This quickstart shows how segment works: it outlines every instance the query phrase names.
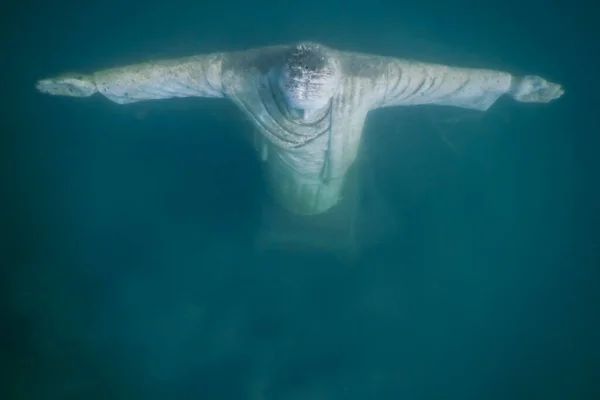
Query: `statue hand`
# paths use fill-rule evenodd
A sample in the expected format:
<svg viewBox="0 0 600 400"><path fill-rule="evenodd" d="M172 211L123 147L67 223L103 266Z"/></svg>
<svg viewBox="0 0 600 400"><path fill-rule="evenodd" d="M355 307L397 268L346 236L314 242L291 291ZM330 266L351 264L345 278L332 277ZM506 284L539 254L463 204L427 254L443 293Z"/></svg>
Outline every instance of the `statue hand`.
<svg viewBox="0 0 600 400"><path fill-rule="evenodd" d="M60 96L87 97L92 95L97 92L96 87L91 76L87 76L82 74L76 74L72 73L39 80L36 84L36 89L47 94Z"/></svg>
<svg viewBox="0 0 600 400"><path fill-rule="evenodd" d="M514 77L508 94L512 96L516 100L522 102L531 102L546 103L556 99L562 96L565 93L560 84L550 82L538 76L529 75L521 77Z"/></svg>

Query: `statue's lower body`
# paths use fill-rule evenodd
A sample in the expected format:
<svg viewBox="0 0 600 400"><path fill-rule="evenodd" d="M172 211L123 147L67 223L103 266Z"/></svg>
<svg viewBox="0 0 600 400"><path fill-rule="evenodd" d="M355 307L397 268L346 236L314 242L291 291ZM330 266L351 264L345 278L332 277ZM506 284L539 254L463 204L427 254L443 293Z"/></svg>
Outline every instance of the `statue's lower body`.
<svg viewBox="0 0 600 400"><path fill-rule="evenodd" d="M276 194L270 196L263 202L263 213L259 230L256 237L256 250L260 252L279 251L308 252L324 252L338 255L342 258L353 259L359 255L363 249L380 241L391 231L394 219L386 201L378 191L368 165L358 162L350 168L340 186L339 201L325 211L317 213L301 213L290 210L290 206L284 207Z"/></svg>

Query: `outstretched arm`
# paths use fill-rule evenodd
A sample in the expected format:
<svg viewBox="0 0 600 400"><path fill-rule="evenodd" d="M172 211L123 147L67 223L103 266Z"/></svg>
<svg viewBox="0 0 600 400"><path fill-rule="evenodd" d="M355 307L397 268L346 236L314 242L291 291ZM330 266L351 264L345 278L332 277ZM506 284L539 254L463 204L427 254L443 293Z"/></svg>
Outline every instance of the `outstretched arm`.
<svg viewBox="0 0 600 400"><path fill-rule="evenodd" d="M560 85L546 81L542 78L535 76L517 77L505 72L495 70L452 67L443 65L396 59L385 59L384 64L380 98L378 103L380 107L399 105L412 105L431 104L452 106L484 111L494 104L499 97L506 94L518 101L529 102L548 102L561 96L564 92Z"/></svg>
<svg viewBox="0 0 600 400"><path fill-rule="evenodd" d="M66 74L37 81L36 88L40 91L47 94L77 97L88 97L98 92L117 104L125 104L144 100L173 98L178 97L223 97L221 85L221 67L224 56L223 52L173 59L154 61L97 71L91 74Z"/></svg>

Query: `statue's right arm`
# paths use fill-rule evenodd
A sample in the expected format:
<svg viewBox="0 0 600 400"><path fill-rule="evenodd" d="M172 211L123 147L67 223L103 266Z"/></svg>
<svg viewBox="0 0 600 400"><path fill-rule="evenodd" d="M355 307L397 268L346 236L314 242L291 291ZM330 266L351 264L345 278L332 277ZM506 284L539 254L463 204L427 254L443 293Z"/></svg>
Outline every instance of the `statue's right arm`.
<svg viewBox="0 0 600 400"><path fill-rule="evenodd" d="M221 67L225 53L213 53L187 57L154 61L101 70L88 74L65 74L54 77L39 80L36 85L37 90L47 94L77 97L86 97L99 93L114 102L124 104L146 100L182 97L224 97L221 82Z"/></svg>

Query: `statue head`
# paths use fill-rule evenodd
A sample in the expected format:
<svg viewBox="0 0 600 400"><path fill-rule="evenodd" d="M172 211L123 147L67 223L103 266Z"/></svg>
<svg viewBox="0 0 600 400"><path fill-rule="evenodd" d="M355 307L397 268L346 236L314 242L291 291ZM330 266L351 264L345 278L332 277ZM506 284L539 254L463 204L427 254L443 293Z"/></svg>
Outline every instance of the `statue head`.
<svg viewBox="0 0 600 400"><path fill-rule="evenodd" d="M279 78L279 86L289 107L301 110L316 110L321 109L327 105L337 90L340 80L341 71L338 60L330 54L327 48L318 44L305 42L292 47L286 57Z"/></svg>

